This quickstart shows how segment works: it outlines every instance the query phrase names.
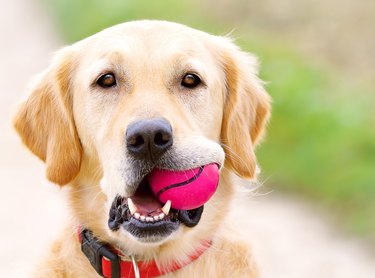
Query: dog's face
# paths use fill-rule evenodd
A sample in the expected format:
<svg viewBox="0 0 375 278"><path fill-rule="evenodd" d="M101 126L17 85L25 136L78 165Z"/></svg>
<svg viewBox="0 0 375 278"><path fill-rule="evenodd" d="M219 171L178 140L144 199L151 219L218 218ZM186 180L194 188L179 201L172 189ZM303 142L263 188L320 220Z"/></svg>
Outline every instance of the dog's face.
<svg viewBox="0 0 375 278"><path fill-rule="evenodd" d="M74 210L81 224L90 228L101 237L131 252L140 253L164 245L181 243L183 239L185 244L212 236L228 207L232 190L229 180L229 170L244 178L254 178L256 163L253 149L262 132L269 113L269 99L256 76L256 64L253 58L240 51L227 39L214 36L173 23L150 21L140 21L115 26L60 51L51 67L42 77L28 100L21 107L15 119L15 126L26 144L34 153L46 162L48 179L61 185L72 182L71 199ZM154 169L186 170L215 162L221 169L221 180L217 191L211 200L203 207L188 211L165 208L152 194L147 180L148 174Z"/></svg>

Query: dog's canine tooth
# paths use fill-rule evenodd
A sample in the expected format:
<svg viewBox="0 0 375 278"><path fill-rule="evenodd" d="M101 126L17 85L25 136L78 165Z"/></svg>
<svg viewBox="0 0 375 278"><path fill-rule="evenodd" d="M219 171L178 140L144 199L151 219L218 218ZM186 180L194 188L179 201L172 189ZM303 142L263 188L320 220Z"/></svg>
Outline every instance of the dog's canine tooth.
<svg viewBox="0 0 375 278"><path fill-rule="evenodd" d="M131 214L132 215L134 215L136 213L137 209L136 207L131 199L132 198L127 198L128 207Z"/></svg>
<svg viewBox="0 0 375 278"><path fill-rule="evenodd" d="M162 208L162 212L163 211L165 215L168 215L171 207L171 202L169 199Z"/></svg>

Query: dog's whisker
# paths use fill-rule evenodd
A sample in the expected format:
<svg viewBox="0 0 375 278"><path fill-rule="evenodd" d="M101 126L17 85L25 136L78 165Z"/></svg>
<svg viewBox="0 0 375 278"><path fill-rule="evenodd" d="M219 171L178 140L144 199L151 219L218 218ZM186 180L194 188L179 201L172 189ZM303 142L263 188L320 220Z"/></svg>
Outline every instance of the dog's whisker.
<svg viewBox="0 0 375 278"><path fill-rule="evenodd" d="M247 170L251 171L252 169L251 167L247 165L247 164L242 157L235 152L230 146L223 143L220 144L225 147L225 149L230 153L227 153L227 156L234 161L243 165L247 168Z"/></svg>

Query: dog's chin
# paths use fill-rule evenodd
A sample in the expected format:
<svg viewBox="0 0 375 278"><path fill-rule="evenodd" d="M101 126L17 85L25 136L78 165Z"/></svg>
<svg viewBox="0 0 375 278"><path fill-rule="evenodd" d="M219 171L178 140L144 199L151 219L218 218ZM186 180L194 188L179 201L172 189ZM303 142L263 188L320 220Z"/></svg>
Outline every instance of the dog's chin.
<svg viewBox="0 0 375 278"><path fill-rule="evenodd" d="M151 243L160 244L164 242L170 238L173 234L177 232L181 223L173 216L171 215L162 220L151 222L144 222L137 219L133 217L131 217L123 221L118 228L127 233L129 233L134 240L141 243ZM169 213L172 214L172 212Z"/></svg>
<svg viewBox="0 0 375 278"><path fill-rule="evenodd" d="M160 245L164 243L173 237L177 232L181 223L169 221L162 221L158 223L151 224L143 223L135 219L131 219L131 220L122 224L120 228L124 233L130 234L130 238L137 243L145 244L150 245Z"/></svg>

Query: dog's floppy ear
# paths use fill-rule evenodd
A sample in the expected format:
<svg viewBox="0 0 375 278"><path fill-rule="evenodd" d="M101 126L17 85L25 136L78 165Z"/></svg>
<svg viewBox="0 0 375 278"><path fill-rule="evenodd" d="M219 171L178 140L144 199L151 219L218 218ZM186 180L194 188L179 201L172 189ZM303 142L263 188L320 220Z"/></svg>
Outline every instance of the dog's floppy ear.
<svg viewBox="0 0 375 278"><path fill-rule="evenodd" d="M37 156L46 163L46 175L49 180L60 185L68 184L78 173L80 167L82 148L76 130L73 118L71 96L69 92L70 82L70 77L72 69L72 54L64 49L58 53L49 69L41 75L39 80L33 87L31 94L27 100L20 105L19 109L14 118L14 126L26 146Z"/></svg>
<svg viewBox="0 0 375 278"><path fill-rule="evenodd" d="M251 179L255 177L256 165L256 160L254 148L261 138L270 114L270 98L262 86L262 82L257 76L257 62L256 58L240 50L231 42L227 39L223 39L222 50L220 57L226 78L226 98L221 133L221 137L226 153L226 167L230 168L238 175L243 178Z"/></svg>

